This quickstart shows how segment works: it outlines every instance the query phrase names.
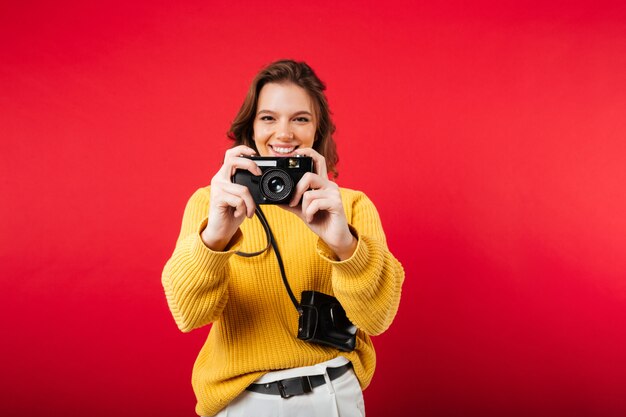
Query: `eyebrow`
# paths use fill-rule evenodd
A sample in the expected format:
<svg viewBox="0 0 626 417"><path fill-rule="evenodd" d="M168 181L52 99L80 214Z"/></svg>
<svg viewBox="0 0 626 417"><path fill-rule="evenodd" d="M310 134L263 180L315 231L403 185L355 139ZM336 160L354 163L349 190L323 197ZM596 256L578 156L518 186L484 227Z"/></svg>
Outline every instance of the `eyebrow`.
<svg viewBox="0 0 626 417"><path fill-rule="evenodd" d="M303 110L299 111L298 111L291 115L292 117L295 116L304 114L307 115L313 116L313 114L311 112ZM262 109L258 111L257 110L257 115L263 113L276 114L276 112L269 110Z"/></svg>

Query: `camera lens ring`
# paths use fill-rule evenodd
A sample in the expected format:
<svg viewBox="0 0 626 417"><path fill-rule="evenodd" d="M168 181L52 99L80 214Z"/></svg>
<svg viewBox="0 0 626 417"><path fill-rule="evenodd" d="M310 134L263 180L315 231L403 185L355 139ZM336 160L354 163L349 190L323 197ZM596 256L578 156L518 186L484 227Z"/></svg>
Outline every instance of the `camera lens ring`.
<svg viewBox="0 0 626 417"><path fill-rule="evenodd" d="M260 180L260 189L263 196L270 202L279 202L286 199L291 194L294 185L291 176L283 170L279 169L270 169L263 174Z"/></svg>

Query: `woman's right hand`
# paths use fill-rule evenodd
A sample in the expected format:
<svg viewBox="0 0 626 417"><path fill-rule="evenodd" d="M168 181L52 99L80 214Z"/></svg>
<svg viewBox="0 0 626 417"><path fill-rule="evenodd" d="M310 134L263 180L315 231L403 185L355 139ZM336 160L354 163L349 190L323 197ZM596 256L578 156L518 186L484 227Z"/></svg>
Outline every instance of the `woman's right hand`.
<svg viewBox="0 0 626 417"><path fill-rule="evenodd" d="M221 251L225 249L246 217L251 218L255 211L255 204L247 187L231 182L231 178L234 174L236 169L242 169L250 171L254 175L261 175L262 172L255 162L241 156L251 156L257 154L254 150L246 146L242 145L230 149L226 151L223 165L211 181L210 202L207 227L201 232L201 238L206 246L215 251Z"/></svg>

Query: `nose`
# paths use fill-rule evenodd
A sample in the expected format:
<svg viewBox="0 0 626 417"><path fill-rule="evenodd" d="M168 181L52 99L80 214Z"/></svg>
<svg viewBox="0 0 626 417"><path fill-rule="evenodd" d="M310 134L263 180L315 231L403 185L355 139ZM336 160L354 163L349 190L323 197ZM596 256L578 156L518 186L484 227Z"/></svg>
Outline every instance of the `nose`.
<svg viewBox="0 0 626 417"><path fill-rule="evenodd" d="M288 124L285 124L281 125L278 132L276 136L278 140L287 141L294 139L294 135L290 128L289 128Z"/></svg>
<svg viewBox="0 0 626 417"><path fill-rule="evenodd" d="M282 132L277 135L277 139L285 141L292 140L294 137L293 133L287 132Z"/></svg>

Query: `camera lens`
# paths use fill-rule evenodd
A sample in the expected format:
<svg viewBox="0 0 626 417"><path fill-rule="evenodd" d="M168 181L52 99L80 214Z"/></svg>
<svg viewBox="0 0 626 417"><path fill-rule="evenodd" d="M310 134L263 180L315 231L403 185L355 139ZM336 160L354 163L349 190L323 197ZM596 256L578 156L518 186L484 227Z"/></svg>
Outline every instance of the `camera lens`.
<svg viewBox="0 0 626 417"><path fill-rule="evenodd" d="M270 191L277 194L284 190L285 185L283 179L278 177L274 177L273 179L272 177L268 183L268 187Z"/></svg>
<svg viewBox="0 0 626 417"><path fill-rule="evenodd" d="M260 186L261 192L267 203L285 203L293 189L293 181L288 173L281 169L270 169L264 173L260 180Z"/></svg>

